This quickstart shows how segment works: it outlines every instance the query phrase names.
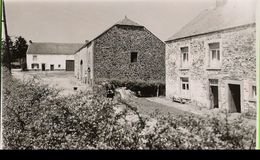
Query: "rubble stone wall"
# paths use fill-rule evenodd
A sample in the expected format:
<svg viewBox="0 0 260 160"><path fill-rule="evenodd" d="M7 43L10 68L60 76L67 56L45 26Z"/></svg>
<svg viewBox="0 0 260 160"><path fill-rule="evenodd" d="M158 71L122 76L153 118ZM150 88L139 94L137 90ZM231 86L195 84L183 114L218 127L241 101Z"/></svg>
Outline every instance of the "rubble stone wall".
<svg viewBox="0 0 260 160"><path fill-rule="evenodd" d="M219 104L220 108L228 109L228 84L240 84L241 90L241 106L242 112L256 107L255 99L252 99L251 92L252 85L256 85L256 31L255 24L253 24L208 34L185 38L169 42L166 43L166 95L168 98L179 97L189 98L192 102L205 107L210 107L209 92L209 79L218 79L219 95ZM207 47L209 42L220 42L221 62L220 68L215 69L209 68L208 63L209 52ZM182 68L180 62L181 63L180 48L184 46L189 46L189 68ZM180 77L188 77L189 79L190 88L189 95L182 95L181 90Z"/></svg>

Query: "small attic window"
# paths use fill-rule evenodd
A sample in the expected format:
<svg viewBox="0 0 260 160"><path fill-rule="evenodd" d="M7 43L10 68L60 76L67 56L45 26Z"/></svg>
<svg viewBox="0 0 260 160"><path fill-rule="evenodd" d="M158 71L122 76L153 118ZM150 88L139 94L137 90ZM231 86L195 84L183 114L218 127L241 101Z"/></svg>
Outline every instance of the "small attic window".
<svg viewBox="0 0 260 160"><path fill-rule="evenodd" d="M35 55L33 55L33 61L37 61L37 56Z"/></svg>
<svg viewBox="0 0 260 160"><path fill-rule="evenodd" d="M131 52L131 63L136 62L137 62L137 54L139 53L135 52Z"/></svg>

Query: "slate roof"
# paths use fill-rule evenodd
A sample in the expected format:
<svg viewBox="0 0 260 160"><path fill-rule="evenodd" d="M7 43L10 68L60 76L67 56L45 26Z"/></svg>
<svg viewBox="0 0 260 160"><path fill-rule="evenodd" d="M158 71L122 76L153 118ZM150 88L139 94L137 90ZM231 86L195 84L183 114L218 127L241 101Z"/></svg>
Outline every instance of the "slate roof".
<svg viewBox="0 0 260 160"><path fill-rule="evenodd" d="M75 51L79 49L79 48L83 46L83 44L79 43L54 43L46 42L48 43L40 42L34 42L30 44L27 51L27 54L40 54L49 55L47 54L56 55L73 55Z"/></svg>
<svg viewBox="0 0 260 160"><path fill-rule="evenodd" d="M130 26L141 27L145 27L131 20L126 16L125 17L125 18L121 20L116 23L100 34L94 38L90 41L84 44L82 47L75 51L75 53L79 52L80 50L84 48L94 40L106 33L108 31L115 26L119 25L120 26Z"/></svg>
<svg viewBox="0 0 260 160"><path fill-rule="evenodd" d="M143 26L141 25L140 25L137 23L131 20L125 16L125 18L117 22L115 25L122 25L135 26Z"/></svg>
<svg viewBox="0 0 260 160"><path fill-rule="evenodd" d="M175 34L165 42L188 37L218 31L245 25L255 23L255 4L256 4L254 0L238 1L231 1L229 0L224 6L220 6L213 9L207 10L204 11L182 28L181 27L180 31Z"/></svg>

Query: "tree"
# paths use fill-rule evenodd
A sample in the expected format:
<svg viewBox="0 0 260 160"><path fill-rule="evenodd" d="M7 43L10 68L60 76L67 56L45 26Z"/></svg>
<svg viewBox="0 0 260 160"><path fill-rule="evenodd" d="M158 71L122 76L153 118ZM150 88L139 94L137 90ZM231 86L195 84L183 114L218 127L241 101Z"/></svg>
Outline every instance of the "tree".
<svg viewBox="0 0 260 160"><path fill-rule="evenodd" d="M8 38L9 42L9 46L11 57L11 62L19 61L21 66L22 70L25 70L26 68L26 54L28 47L28 45L24 37L18 36L20 37L15 37L15 38L14 42L9 36ZM7 45L6 40L3 40L2 38L2 60L3 64L7 63L7 59L6 54L5 55Z"/></svg>
<svg viewBox="0 0 260 160"><path fill-rule="evenodd" d="M23 37L19 36L20 37L16 37L16 39L14 45L13 60L21 59L22 58L26 58L26 53L28 46L27 42L26 41Z"/></svg>
<svg viewBox="0 0 260 160"><path fill-rule="evenodd" d="M7 49L7 43L6 39L2 39L2 45L1 50L2 48L1 55L2 64L8 68L9 58L8 60ZM9 49L10 55L8 56L12 55L13 51L13 42L12 40L8 35L7 39L9 43Z"/></svg>
<svg viewBox="0 0 260 160"><path fill-rule="evenodd" d="M13 47L13 52L12 61L20 60L20 64L23 71L24 70L26 69L26 54L28 47L28 45L24 37L19 36L18 38L17 36Z"/></svg>

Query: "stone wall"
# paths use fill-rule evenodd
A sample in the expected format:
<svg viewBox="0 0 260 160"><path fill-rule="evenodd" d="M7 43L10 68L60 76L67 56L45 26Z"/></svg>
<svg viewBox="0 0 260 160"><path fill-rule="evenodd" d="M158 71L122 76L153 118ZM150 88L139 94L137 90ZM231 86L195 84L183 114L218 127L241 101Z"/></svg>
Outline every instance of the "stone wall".
<svg viewBox="0 0 260 160"><path fill-rule="evenodd" d="M255 108L255 102L251 97L251 91L252 85L256 85L256 47L255 49L256 41L256 33L255 24L239 27L223 31L176 40L171 42L167 42L166 47L166 95L168 98L177 97L182 97L180 90L180 77L189 77L190 89L188 97L192 101L201 106L209 107L210 103L209 98L209 79L218 79L219 93L219 102L220 108L228 109L227 95L228 83L239 83L241 87L241 104L242 112L250 108ZM211 42L220 42L221 61L221 65L219 69L210 69L207 62L208 62L209 53L207 45ZM180 47L184 46L189 46L189 67L184 69L180 66L181 59L180 54Z"/></svg>
<svg viewBox="0 0 260 160"><path fill-rule="evenodd" d="M93 78L93 42L91 42L85 47L79 51L75 54L75 77L76 77L82 81L83 83L92 84ZM82 66L81 64L82 61Z"/></svg>
<svg viewBox="0 0 260 160"><path fill-rule="evenodd" d="M145 28L144 27L122 26L117 26L113 27L104 34L99 37L95 40L94 55L94 77L96 80L103 79L109 79L111 78L116 79L137 80L154 81L158 81L165 82L165 44ZM138 52L137 62L131 62L131 52Z"/></svg>

